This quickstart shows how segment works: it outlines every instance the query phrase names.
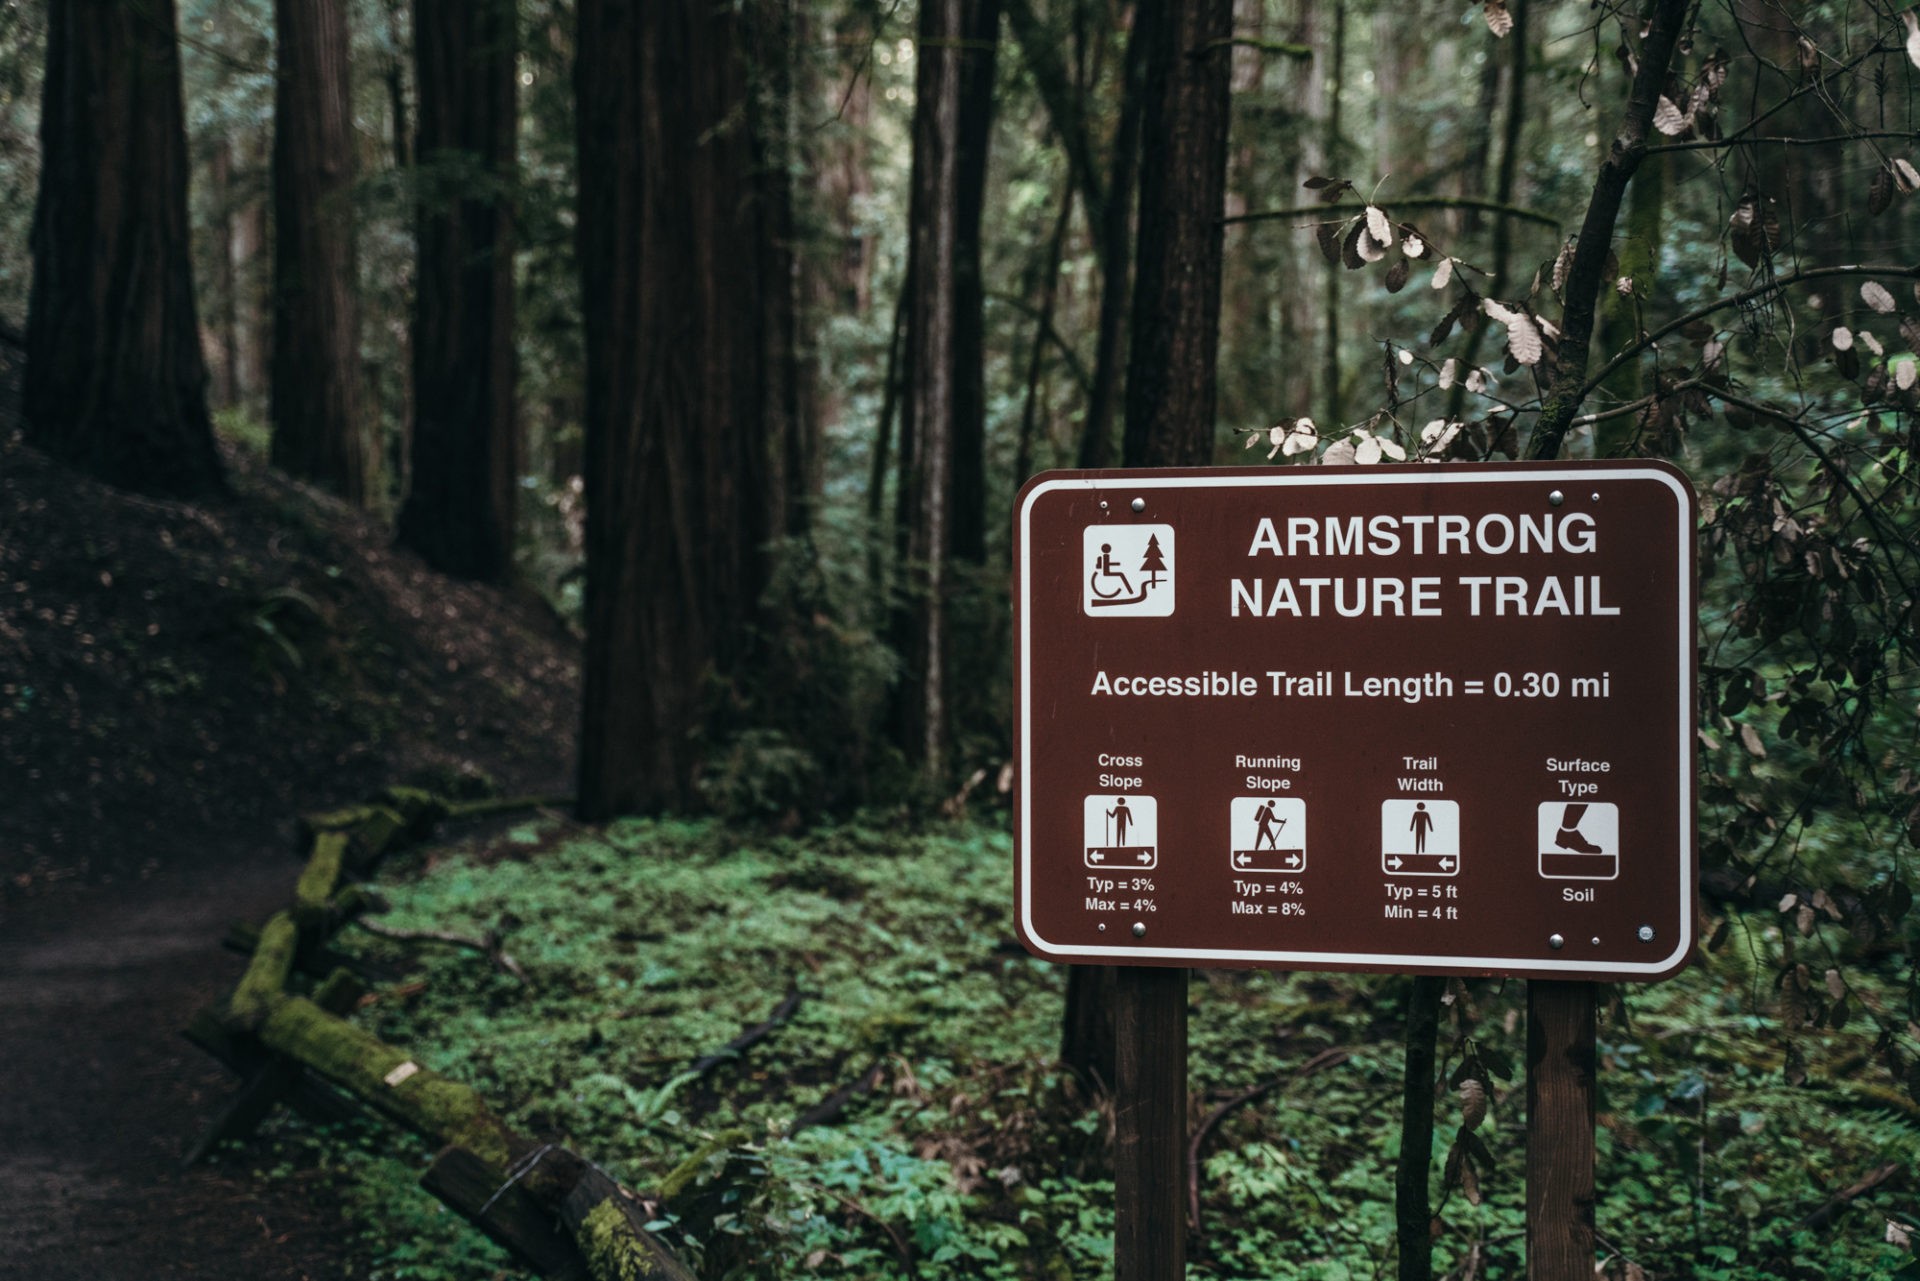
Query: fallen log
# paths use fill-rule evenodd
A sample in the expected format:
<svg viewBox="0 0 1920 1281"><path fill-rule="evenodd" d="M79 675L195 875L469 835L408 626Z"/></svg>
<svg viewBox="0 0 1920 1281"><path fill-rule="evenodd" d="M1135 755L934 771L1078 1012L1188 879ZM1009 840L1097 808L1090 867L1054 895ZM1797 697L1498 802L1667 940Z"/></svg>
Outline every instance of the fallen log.
<svg viewBox="0 0 1920 1281"><path fill-rule="evenodd" d="M349 845L349 835L343 831L326 831L315 837L310 857L295 886L293 918L301 933L316 939L327 931L333 914L332 901L340 882Z"/></svg>
<svg viewBox="0 0 1920 1281"><path fill-rule="evenodd" d="M571 1235L556 1224L556 1216L516 1183L503 1186L500 1174L474 1153L458 1147L442 1149L420 1181L422 1188L467 1219L526 1266L557 1281L589 1281L591 1273Z"/></svg>
<svg viewBox="0 0 1920 1281"><path fill-rule="evenodd" d="M502 948L498 932L490 929L485 936L478 938L449 931L401 929L357 917L351 922L364 931L393 941L410 942L436 942L476 951L486 956L494 966L523 983L529 982L524 968Z"/></svg>
<svg viewBox="0 0 1920 1281"><path fill-rule="evenodd" d="M262 929L250 963L235 990L229 1004L228 1020L236 1027L248 1031L257 1031L270 1014L275 1001L282 998L294 961L299 941L299 931L291 914L282 911L271 918Z"/></svg>

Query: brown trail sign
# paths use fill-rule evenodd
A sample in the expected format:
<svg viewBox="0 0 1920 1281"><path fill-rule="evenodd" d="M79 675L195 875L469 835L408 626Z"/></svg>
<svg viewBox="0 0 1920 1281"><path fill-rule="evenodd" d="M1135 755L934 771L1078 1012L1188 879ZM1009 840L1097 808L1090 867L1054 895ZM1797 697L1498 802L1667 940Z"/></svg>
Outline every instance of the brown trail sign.
<svg viewBox="0 0 1920 1281"><path fill-rule="evenodd" d="M1021 941L1039 956L1071 964L1195 965L1529 977L1529 986L1528 1265L1532 1281L1585 1281L1593 1267L1594 991L1590 982L1667 978L1692 955L1697 871L1694 835L1695 499L1685 476L1663 463L1544 464L1048 472L1023 488L1015 512L1016 914ZM1118 1110L1150 1114L1118 1152L1117 1275L1170 1280L1182 1271L1174 1187L1184 1112L1185 1002L1138 970L1122 987Z"/></svg>
<svg viewBox="0 0 1920 1281"><path fill-rule="evenodd" d="M1238 966L1611 980L1664 978L1684 965L1693 947L1693 493L1682 475L1662 464L1633 463L1047 473L1023 489L1016 519L1018 929L1035 954L1069 963Z"/></svg>

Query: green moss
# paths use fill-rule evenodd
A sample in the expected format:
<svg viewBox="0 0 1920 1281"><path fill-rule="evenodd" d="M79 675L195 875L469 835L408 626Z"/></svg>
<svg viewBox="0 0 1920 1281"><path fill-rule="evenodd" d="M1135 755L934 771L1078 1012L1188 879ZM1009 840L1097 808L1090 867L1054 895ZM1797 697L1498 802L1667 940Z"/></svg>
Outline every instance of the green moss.
<svg viewBox="0 0 1920 1281"><path fill-rule="evenodd" d="M330 914L330 900L339 882L349 838L344 831L326 831L316 836L309 859L295 887L294 919L302 934L317 938L325 930Z"/></svg>
<svg viewBox="0 0 1920 1281"><path fill-rule="evenodd" d="M658 1183L657 1192L662 1201L672 1202L686 1192L712 1164L716 1158L749 1141L752 1133L744 1129L730 1129L707 1140Z"/></svg>
<svg viewBox="0 0 1920 1281"><path fill-rule="evenodd" d="M634 1235L631 1226L619 1208L609 1199L601 1202L588 1213L574 1235L596 1281L633 1281L665 1275L654 1257Z"/></svg>
<svg viewBox="0 0 1920 1281"><path fill-rule="evenodd" d="M229 1004L229 1019L238 1026L250 1030L257 1030L270 1014L275 1001L284 994L298 943L298 933L292 915L283 911L275 915L262 929L250 963L235 990Z"/></svg>

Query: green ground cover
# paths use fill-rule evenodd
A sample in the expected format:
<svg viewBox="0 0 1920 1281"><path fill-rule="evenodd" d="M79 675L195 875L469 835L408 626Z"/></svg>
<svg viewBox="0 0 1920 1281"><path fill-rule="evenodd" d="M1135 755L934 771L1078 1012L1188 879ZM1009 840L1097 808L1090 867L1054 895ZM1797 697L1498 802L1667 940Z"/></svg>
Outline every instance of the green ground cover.
<svg viewBox="0 0 1920 1281"><path fill-rule="evenodd" d="M703 1145L731 1133L738 1166L764 1172L680 1222L691 1255L742 1277L1095 1278L1111 1274L1110 1111L1055 1069L1063 977L1012 942L1010 839L992 825L844 826L781 838L705 823L620 821L602 832L552 819L417 852L386 871L387 926L500 934L529 977L524 984L467 950L393 942L350 928L339 943L407 976L377 989L358 1017L380 1036L480 1089L523 1132L554 1134L644 1191ZM1848 1025L1784 1037L1766 965L1790 931L1805 953L1825 940L1798 937L1793 915L1736 917L1710 963L1662 986L1630 990L1603 1018L1598 1221L1612 1276L1884 1278L1911 1263L1897 1224L1915 1215L1920 1120L1872 1055L1881 1020L1904 1024L1894 987L1856 986ZM1393 1275L1393 1167L1398 1154L1403 978L1214 972L1193 977L1191 1080L1196 1124L1221 1102L1337 1048L1348 1056L1231 1112L1212 1134L1201 1175L1202 1223L1192 1251L1194 1278L1373 1278ZM1436 1273L1522 1276L1522 984L1474 982L1451 1000L1440 1047L1449 1072L1469 1047L1495 1074L1478 1203L1442 1186L1441 1169L1461 1116L1457 1097L1441 1098L1435 1144ZM517 1276L509 1260L414 1185L427 1154L375 1129L321 1131L283 1119L274 1134L336 1168L387 1279ZM742 1055L697 1078L688 1067L765 1018L796 988L803 996L789 1021ZM876 1083L834 1120L790 1135L794 1119L849 1082ZM1890 1163L1901 1170L1818 1227L1802 1223L1839 1192Z"/></svg>

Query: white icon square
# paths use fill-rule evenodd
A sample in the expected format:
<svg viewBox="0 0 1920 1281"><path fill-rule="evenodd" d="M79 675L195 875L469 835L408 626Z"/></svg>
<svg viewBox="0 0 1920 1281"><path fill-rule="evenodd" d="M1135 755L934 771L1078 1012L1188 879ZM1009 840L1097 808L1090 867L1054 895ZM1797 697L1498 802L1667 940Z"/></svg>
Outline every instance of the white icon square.
<svg viewBox="0 0 1920 1281"><path fill-rule="evenodd" d="M1148 869L1158 864L1157 826L1157 800L1151 796L1106 793L1086 796L1083 805L1083 861L1087 867L1106 868Z"/></svg>
<svg viewBox="0 0 1920 1281"><path fill-rule="evenodd" d="M1461 857L1458 802L1396 797L1382 802L1381 814L1382 871L1388 874L1402 876L1449 877L1458 875Z"/></svg>
<svg viewBox="0 0 1920 1281"><path fill-rule="evenodd" d="M1298 798L1241 797L1231 800L1230 825L1230 864L1235 871L1268 873L1285 875L1304 872L1307 866L1304 800Z"/></svg>
<svg viewBox="0 0 1920 1281"><path fill-rule="evenodd" d="M1613 880L1619 876L1619 813L1615 803L1553 801L1538 805L1537 829L1540 876L1549 879L1588 880Z"/></svg>
<svg viewBox="0 0 1920 1281"><path fill-rule="evenodd" d="M1173 527L1165 524L1095 525L1084 528L1083 540L1082 598L1084 612L1092 617L1131 616L1169 617L1174 611L1175 539Z"/></svg>

